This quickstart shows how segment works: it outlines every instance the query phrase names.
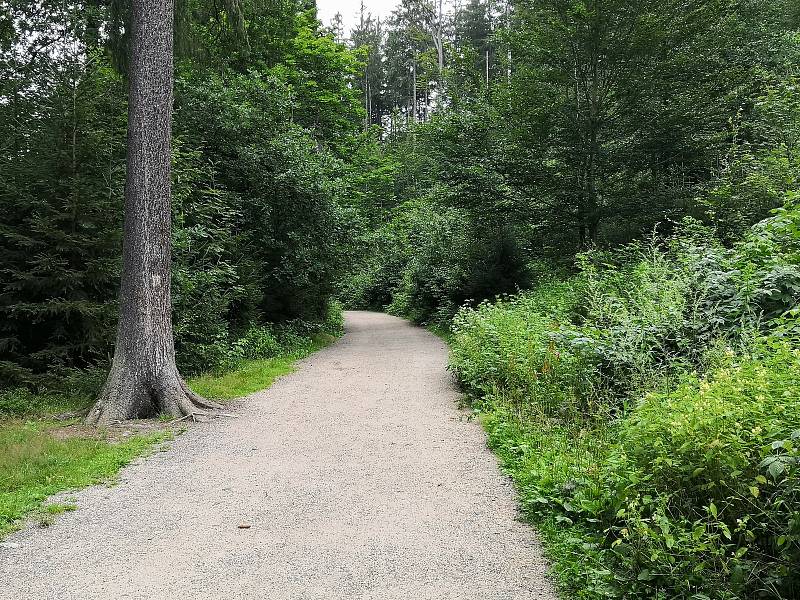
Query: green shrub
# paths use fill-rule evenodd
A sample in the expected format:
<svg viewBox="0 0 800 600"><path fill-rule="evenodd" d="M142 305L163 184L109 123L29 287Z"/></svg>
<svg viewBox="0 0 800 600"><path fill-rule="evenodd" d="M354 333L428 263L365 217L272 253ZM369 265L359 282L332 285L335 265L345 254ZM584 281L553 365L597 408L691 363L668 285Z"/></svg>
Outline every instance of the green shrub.
<svg viewBox="0 0 800 600"><path fill-rule="evenodd" d="M259 326L254 326L249 329L243 337L233 344L233 355L238 358L253 359L269 358L279 355L282 349L281 345L278 341L270 328Z"/></svg>
<svg viewBox="0 0 800 600"><path fill-rule="evenodd" d="M800 594L800 360L798 329L800 215L789 206L753 228L747 238L729 250L714 242L705 228L689 222L671 239L609 253L593 252L581 257L581 273L566 282L546 281L534 290L460 310L453 322L451 367L476 404L489 434L489 442L518 486L524 512L541 525L550 547L568 550L568 556L551 555L556 572L570 594L580 598L680 598L727 600L738 598L795 598Z"/></svg>
<svg viewBox="0 0 800 600"><path fill-rule="evenodd" d="M329 302L325 318L320 327L322 333L334 336L341 336L344 332L344 318L342 305L338 300L333 300Z"/></svg>
<svg viewBox="0 0 800 600"><path fill-rule="evenodd" d="M454 318L452 328L454 342L451 357L451 368L468 391L476 397L493 394L500 390L521 402L534 403L546 412L562 412L575 406L585 386L587 368L580 355L556 346L556 339L561 327L568 322L580 283L574 280L567 282L550 282L540 285L536 291L502 299L494 303L485 302L474 308L464 307Z"/></svg>
<svg viewBox="0 0 800 600"><path fill-rule="evenodd" d="M465 284L466 275L464 258L469 248L468 233L464 224L465 215L458 210L441 208L438 212L431 209L421 210L415 215L408 234L408 243L414 250L405 266L400 283L394 292L389 312L407 317L418 323L448 322L464 299L461 293Z"/></svg>
<svg viewBox="0 0 800 600"><path fill-rule="evenodd" d="M800 572L800 492L798 458L800 422L800 353L784 342L768 342L758 354L736 355L730 349L707 364L716 364L705 377L686 373L671 390L659 385L637 405L611 421L601 409L591 415L573 410L559 410L557 403L575 401L575 393L565 393L581 371L568 362L550 363L562 374L541 372L552 355L553 322L543 318L534 305L547 297L542 293L462 311L454 327L452 367L473 395L479 396L490 443L516 480L526 512L539 521L547 521L555 544L565 543L580 529L587 563L583 571L586 585L578 595L589 598L610 596L626 598L692 597L696 598L793 597L798 585L795 573ZM556 568L569 572L575 565L556 558Z"/></svg>
<svg viewBox="0 0 800 600"><path fill-rule="evenodd" d="M393 296L401 283L404 271L409 259L409 250L407 240L407 232L408 222L402 210L397 210L397 217L375 230L361 235L356 245L358 250L354 251L352 270L343 280L339 288L338 297L347 308L382 310L392 303Z"/></svg>
<svg viewBox="0 0 800 600"><path fill-rule="evenodd" d="M665 377L690 359L696 337L693 330L693 292L689 274L677 268L674 261L654 242L647 246L633 245L614 254L584 255L582 262L582 274L585 284L575 328L565 327L560 337L561 344L581 353L596 366L589 403L606 402L619 404L619 398L626 398L637 389L650 384L654 371L659 370Z"/></svg>
<svg viewBox="0 0 800 600"><path fill-rule="evenodd" d="M772 344L763 355L731 356L728 365L700 378L690 375L672 392L650 394L619 426L619 445L606 464L607 492L620 520L615 526L615 551L629 578L628 585L639 588L636 597L648 597L658 589L696 589L716 598L755 597L792 597L800 588L800 488L797 483L800 429L800 352L784 344Z"/></svg>

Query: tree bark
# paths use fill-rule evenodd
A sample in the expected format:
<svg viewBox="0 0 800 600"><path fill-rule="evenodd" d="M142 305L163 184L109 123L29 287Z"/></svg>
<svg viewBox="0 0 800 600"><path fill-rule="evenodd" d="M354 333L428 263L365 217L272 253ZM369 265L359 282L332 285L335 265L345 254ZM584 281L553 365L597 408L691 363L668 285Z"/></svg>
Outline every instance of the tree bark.
<svg viewBox="0 0 800 600"><path fill-rule="evenodd" d="M171 314L171 119L173 96L173 0L132 0L132 36L129 75L129 104L127 169L125 190L123 264L120 294L120 314L115 351L111 370L102 393L86 420L92 424L101 424L165 413L176 416L191 415L219 406L193 393L180 376L176 365Z"/></svg>

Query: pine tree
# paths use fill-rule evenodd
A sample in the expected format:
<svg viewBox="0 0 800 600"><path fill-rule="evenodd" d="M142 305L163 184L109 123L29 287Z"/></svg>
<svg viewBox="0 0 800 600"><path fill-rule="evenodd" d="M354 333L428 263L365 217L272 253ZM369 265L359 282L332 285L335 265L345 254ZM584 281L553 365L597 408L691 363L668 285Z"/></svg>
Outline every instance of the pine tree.
<svg viewBox="0 0 800 600"><path fill-rule="evenodd" d="M86 422L97 424L164 413L177 416L194 414L217 405L202 398L190 390L179 374L176 363L172 324L171 282L171 131L173 88L173 0L133 0L132 9L128 131L122 278L120 294L120 314L113 364L103 391Z"/></svg>

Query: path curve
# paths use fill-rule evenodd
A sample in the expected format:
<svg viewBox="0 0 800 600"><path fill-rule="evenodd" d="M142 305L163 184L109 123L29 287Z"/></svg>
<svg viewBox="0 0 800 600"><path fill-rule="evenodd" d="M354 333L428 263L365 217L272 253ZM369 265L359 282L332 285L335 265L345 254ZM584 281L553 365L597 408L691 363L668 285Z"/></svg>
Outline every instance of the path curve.
<svg viewBox="0 0 800 600"><path fill-rule="evenodd" d="M545 576L545 564L532 529L517 520L512 486L500 473L478 424L466 421L456 407L458 396L446 371L447 350L440 340L400 319L376 313L349 312L344 338L302 362L298 371L240 404L238 419L220 419L194 427L173 442L170 449L126 468L117 487L96 486L76 494L79 510L60 516L49 529L28 528L7 538L18 547L0 550L0 597L4 600L220 600L224 599L315 600L470 600L555 598ZM245 521L251 529L237 528Z"/></svg>

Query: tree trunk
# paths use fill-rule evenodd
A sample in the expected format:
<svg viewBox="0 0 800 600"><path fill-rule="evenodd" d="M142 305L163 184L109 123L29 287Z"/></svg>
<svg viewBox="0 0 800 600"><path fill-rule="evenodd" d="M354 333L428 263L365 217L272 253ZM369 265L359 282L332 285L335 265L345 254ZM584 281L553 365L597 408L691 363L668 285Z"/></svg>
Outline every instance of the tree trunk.
<svg viewBox="0 0 800 600"><path fill-rule="evenodd" d="M101 424L164 413L176 416L196 414L203 408L218 407L191 392L179 374L176 366L171 314L171 118L173 94L173 0L132 0L132 41L130 65L127 170L125 191L123 265L120 295L120 314L114 358L109 376L101 396L87 418L88 423Z"/></svg>
<svg viewBox="0 0 800 600"><path fill-rule="evenodd" d="M443 45L444 41L443 37L443 13L442 0L438 0L438 14L436 26L433 35L433 39L437 54L437 64L438 68L437 83L437 101L438 99L438 94L441 93L444 82L444 50Z"/></svg>
<svg viewBox="0 0 800 600"><path fill-rule="evenodd" d="M412 83L413 81L412 90L412 122L415 123L417 122L417 85L416 62L416 54L415 56L414 62L412 65Z"/></svg>

